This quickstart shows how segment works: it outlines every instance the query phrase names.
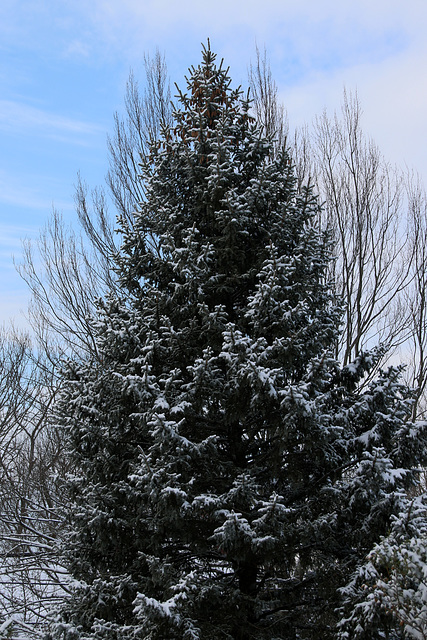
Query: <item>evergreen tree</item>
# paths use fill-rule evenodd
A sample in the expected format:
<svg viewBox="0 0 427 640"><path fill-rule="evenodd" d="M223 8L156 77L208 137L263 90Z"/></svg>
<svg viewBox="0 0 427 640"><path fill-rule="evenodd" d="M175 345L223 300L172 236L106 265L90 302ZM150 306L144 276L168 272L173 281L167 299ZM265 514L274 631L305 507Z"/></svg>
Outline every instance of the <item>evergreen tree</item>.
<svg viewBox="0 0 427 640"><path fill-rule="evenodd" d="M68 484L70 532L64 553L73 580L70 598L56 630L65 637L217 640L333 638L336 634L340 592L387 528L392 514L405 508L405 490L417 481L415 469L421 460L426 437L424 429L408 422L409 401L395 369L383 373L368 386L362 384L364 374L375 361L375 355L364 355L343 369L331 358L339 326L339 310L333 306L330 284L325 279L329 257L328 242L316 226L318 203L309 186L297 190L293 167L286 152L273 156L271 142L263 138L250 115L250 102L230 86L230 76L207 47L200 67L190 69L187 93L180 93L173 128L164 127L162 137L143 168L145 199L138 205L132 229L122 217L123 247L116 259L122 294L103 301L93 322L98 339L98 361L67 364L58 415L66 431L75 471Z"/></svg>
<svg viewBox="0 0 427 640"><path fill-rule="evenodd" d="M392 518L390 533L381 540L367 557L365 562L359 569L350 583L343 591L344 598L343 615L340 625L340 640L371 640L378 637L384 637L396 640L425 640L427 636L427 514L425 495L414 497L406 506L405 511Z"/></svg>

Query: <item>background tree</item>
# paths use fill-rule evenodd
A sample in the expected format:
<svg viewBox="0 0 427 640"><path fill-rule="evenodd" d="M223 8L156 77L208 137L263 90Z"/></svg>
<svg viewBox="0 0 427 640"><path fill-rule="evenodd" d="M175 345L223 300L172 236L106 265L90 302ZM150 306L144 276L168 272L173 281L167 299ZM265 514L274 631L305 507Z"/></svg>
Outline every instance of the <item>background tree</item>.
<svg viewBox="0 0 427 640"><path fill-rule="evenodd" d="M419 181L410 176L408 180L409 219L408 232L408 238L410 245L409 252L411 257L412 275L411 286L405 290L404 301L409 317L408 337L401 357L408 362L407 373L408 384L415 390L415 400L413 406L413 418L425 418L426 412L427 363L426 359L427 351L427 198L425 190Z"/></svg>
<svg viewBox="0 0 427 640"><path fill-rule="evenodd" d="M64 476L67 466L64 459L61 436L49 421L49 412L55 396L56 382L50 361L34 348L27 335L2 331L0 338L0 456L1 479L0 486L0 551L1 561L0 580L1 588L0 611L3 633L18 634L23 631L27 637L47 629L48 611L66 593L56 545L64 525L58 511L61 500L60 481Z"/></svg>
<svg viewBox="0 0 427 640"><path fill-rule="evenodd" d="M284 105L279 101L278 94L278 87L272 75L267 56L267 52L265 48L262 55L257 47L256 50L256 62L250 65L248 77L249 83L251 90L251 104L253 113L262 133L270 142L274 153L279 154L287 145L288 129L287 114Z"/></svg>
<svg viewBox="0 0 427 640"><path fill-rule="evenodd" d="M90 225L88 234L84 235L65 225L60 215L54 212L44 231L41 233L35 249L31 242L24 243L24 261L19 267L19 272L28 285L32 295L29 317L33 331L39 344L54 366L58 365L63 357L72 354L96 354L96 347L89 319L94 312L95 302L99 296L114 287L115 276L111 268L115 250L112 223L105 211L104 198L95 193L94 197L100 228L95 227L95 217L89 218L85 188L80 182L77 193L77 200L82 216L87 215Z"/></svg>
<svg viewBox="0 0 427 640"><path fill-rule="evenodd" d="M337 115L332 120L325 113L315 121L313 134L304 133L305 139L296 146L314 158L311 167L307 159L298 166L312 175L321 198L325 202L323 223L332 233L334 249L333 275L338 299L342 300L344 315L343 330L337 346L337 356L345 363L375 342L379 342L385 347L381 365L399 358L407 367L406 379L414 391L413 417L422 417L425 406L425 345L427 340L424 303L427 263L424 256L426 197L425 190L420 181L413 176L390 166L384 159L377 146L364 135L361 126L362 113L357 97L344 94L341 120Z"/></svg>
<svg viewBox="0 0 427 640"><path fill-rule="evenodd" d="M376 545L352 581L343 592L347 599L339 637L343 640L350 638L357 640L379 637L387 637L399 639L419 640L427 638L426 608L427 604L426 589L427 585L426 562L427 516L424 496L412 499L403 512L393 519L390 533Z"/></svg>
<svg viewBox="0 0 427 640"><path fill-rule="evenodd" d="M407 251L408 243L405 217L402 213L405 209L403 180L399 173L387 164L375 144L364 136L361 127L361 110L357 98L345 93L341 120L336 116L332 121L325 113L315 121L312 150L314 161L312 173L324 203L325 224L332 232L334 248L334 279L338 298L343 301L344 325L338 346L338 355L345 365L370 345L380 342L386 346L388 355L407 337L408 319L403 307L403 293L409 286L412 276L412 255Z"/></svg>
<svg viewBox="0 0 427 640"><path fill-rule="evenodd" d="M424 460L426 437L424 425L409 422L410 404L396 368L382 373L362 390L360 382L375 362L375 355L362 354L343 368L332 357L338 334L339 316L328 279L329 252L325 236L318 228L319 206L310 188L299 188L287 152L276 153L251 119L249 102L231 88L228 75L207 47L200 67L190 69L187 94L180 93L172 129L165 126L144 167L144 196L131 221L122 216L123 245L116 259L119 288L101 302L92 324L98 356L69 362L58 406L58 419L65 429L74 473L68 485L70 530L63 557L74 580L72 595L63 610L57 633L70 637L218 638L335 638L340 588L345 587L373 547L387 531L392 516L407 505L406 490L417 484L417 468Z"/></svg>
<svg viewBox="0 0 427 640"><path fill-rule="evenodd" d="M126 89L125 100L125 118L116 113L114 117L114 132L107 142L110 156L110 169L107 180L118 214L127 225L131 225L136 203L142 201L144 196L144 182L139 179L141 161L148 161L153 143L159 139L162 126L171 126L171 92L165 60L157 49L154 57L145 56L145 82L142 94L133 73L130 74Z"/></svg>

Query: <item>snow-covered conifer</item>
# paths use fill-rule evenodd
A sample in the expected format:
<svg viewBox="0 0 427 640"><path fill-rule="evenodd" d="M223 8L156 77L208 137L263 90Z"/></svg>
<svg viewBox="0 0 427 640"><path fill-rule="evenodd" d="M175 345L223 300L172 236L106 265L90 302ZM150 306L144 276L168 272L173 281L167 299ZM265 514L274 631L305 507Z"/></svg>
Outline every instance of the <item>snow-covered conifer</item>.
<svg viewBox="0 0 427 640"><path fill-rule="evenodd" d="M179 93L173 128L166 128L143 169L145 199L138 204L132 228L120 221L124 241L116 263L123 297L103 300L94 323L100 356L96 362L69 363L57 412L66 431L75 471L68 488L70 533L64 553L73 579L71 595L56 631L70 638L177 640L324 639L336 637L341 594L381 536L387 533L393 513L401 512L425 447L425 429L407 422L409 402L395 369L383 373L368 386L360 384L376 356L366 354L342 369L332 357L340 318L325 276L329 259L328 242L317 226L318 201L309 186L298 190L289 155L271 153L271 141L263 138L250 114L250 102L232 86L228 73L207 46L200 66L190 69L186 93Z"/></svg>

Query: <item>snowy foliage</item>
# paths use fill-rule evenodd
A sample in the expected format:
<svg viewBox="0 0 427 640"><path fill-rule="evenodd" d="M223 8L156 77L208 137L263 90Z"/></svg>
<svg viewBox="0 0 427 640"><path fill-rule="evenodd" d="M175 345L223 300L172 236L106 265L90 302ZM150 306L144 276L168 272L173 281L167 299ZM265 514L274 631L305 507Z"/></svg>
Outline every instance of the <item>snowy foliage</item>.
<svg viewBox="0 0 427 640"><path fill-rule="evenodd" d="M116 267L122 293L103 300L93 321L99 358L96 362L69 362L57 411L76 471L68 484L70 532L62 555L76 584L55 632L66 638L233 640L307 638L328 639L336 636L343 588L348 602L358 595L352 585L368 554L387 533L394 515L406 509L408 490L418 482L417 468L424 461L426 426L409 422L410 398L399 380L399 369L391 369L364 386L364 375L375 362L375 354L364 354L342 369L332 356L338 335L340 314L325 276L329 259L328 239L316 227L317 200L309 187L298 188L287 152L275 155L251 118L249 101L230 87L230 78L207 47L200 67L190 69L187 93L181 93L172 128L166 127L142 169L145 197L137 206L132 227L121 217L123 240Z"/></svg>
<svg viewBox="0 0 427 640"><path fill-rule="evenodd" d="M423 496L406 502L404 511L397 516L392 517L390 533L378 543L367 557L365 562L357 571L353 580L343 591L347 613L340 624L341 630L340 639L352 638L357 639L379 637L401 639L422 640L427 638L427 507Z"/></svg>

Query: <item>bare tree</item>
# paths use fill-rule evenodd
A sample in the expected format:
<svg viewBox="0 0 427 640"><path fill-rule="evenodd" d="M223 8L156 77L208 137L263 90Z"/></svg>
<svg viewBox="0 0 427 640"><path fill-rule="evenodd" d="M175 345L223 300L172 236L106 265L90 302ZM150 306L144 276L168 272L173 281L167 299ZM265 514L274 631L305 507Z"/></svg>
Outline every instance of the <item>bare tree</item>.
<svg viewBox="0 0 427 640"><path fill-rule="evenodd" d="M91 324L98 299L117 287L114 266L120 238L116 232L117 219L109 213L108 198L104 190L98 188L89 195L87 185L78 177L75 199L80 229L76 230L65 225L60 215L55 211L36 244L24 243L24 261L18 268L32 294L30 316L33 328L48 353L56 357L71 354L98 357ZM123 227L132 226L134 212L138 202L143 199L143 182L139 180L140 164L148 162L161 128L169 126L171 114L170 92L165 62L158 51L153 58L145 57L145 87L142 94L132 73L129 78L125 98L125 117L114 114L114 133L108 140L110 168L107 178L110 194Z"/></svg>
<svg viewBox="0 0 427 640"><path fill-rule="evenodd" d="M361 351L380 341L386 348L388 356L406 338L408 325L402 298L411 281L412 254L408 250L403 175L385 161L376 145L363 134L361 123L361 108L356 95L344 93L341 118L336 115L332 120L325 112L315 120L310 149L313 160L312 172L324 205L325 222L331 233L334 247L334 280L338 298L342 300L344 323L337 354L345 365L359 355Z"/></svg>
<svg viewBox="0 0 427 640"><path fill-rule="evenodd" d="M28 241L24 243L24 261L18 268L21 275L27 283L32 294L30 310L30 321L38 339L45 344L45 350L52 357L61 357L65 354L91 354L96 356L96 348L90 321L98 297L108 290L114 287L114 274L111 269L114 250L112 234L109 228L100 236L93 227L92 234L93 244L88 243L85 237L65 225L60 215L55 212L41 234L35 246ZM83 199L84 188L80 183L76 194ZM98 205L103 213L101 206L97 200ZM104 247L99 248L102 241Z"/></svg>
<svg viewBox="0 0 427 640"><path fill-rule="evenodd" d="M413 419L427 417L427 401L426 397L427 383L427 195L419 179L409 175L407 182L408 187L409 217L408 233L409 249L413 276L410 287L405 290L404 302L409 316L409 323L408 340L403 344L402 355L403 359L408 361L407 372L407 381L414 390L414 401L412 413Z"/></svg>
<svg viewBox="0 0 427 640"><path fill-rule="evenodd" d="M61 434L51 423L49 417L56 390L54 369L48 359L33 347L28 336L2 330L0 337L0 555L1 559L0 580L1 589L0 614L3 632L18 633L24 629L26 636L40 634L50 608L57 598L62 598L66 588L63 569L59 566L56 543L64 526L60 514L60 483L67 469Z"/></svg>
<svg viewBox="0 0 427 640"><path fill-rule="evenodd" d="M128 80L124 102L125 108L124 118L118 113L114 113L114 131L112 136L108 138L108 148L110 156L110 168L107 178L107 182L120 219L126 225L132 226L135 207L144 197L144 183L137 178L141 172L141 163L149 162L150 155L162 129L170 127L172 122L172 109L170 84L165 59L157 49L153 58L148 55L144 56L145 68L145 84L142 93L132 71Z"/></svg>
<svg viewBox="0 0 427 640"><path fill-rule="evenodd" d="M250 65L248 74L249 84L251 91L252 107L255 119L260 126L263 135L272 141L275 154L279 153L286 147L288 130L287 114L283 104L279 102L277 85L273 78L267 56L266 48L261 55L257 46L256 51L256 63Z"/></svg>

